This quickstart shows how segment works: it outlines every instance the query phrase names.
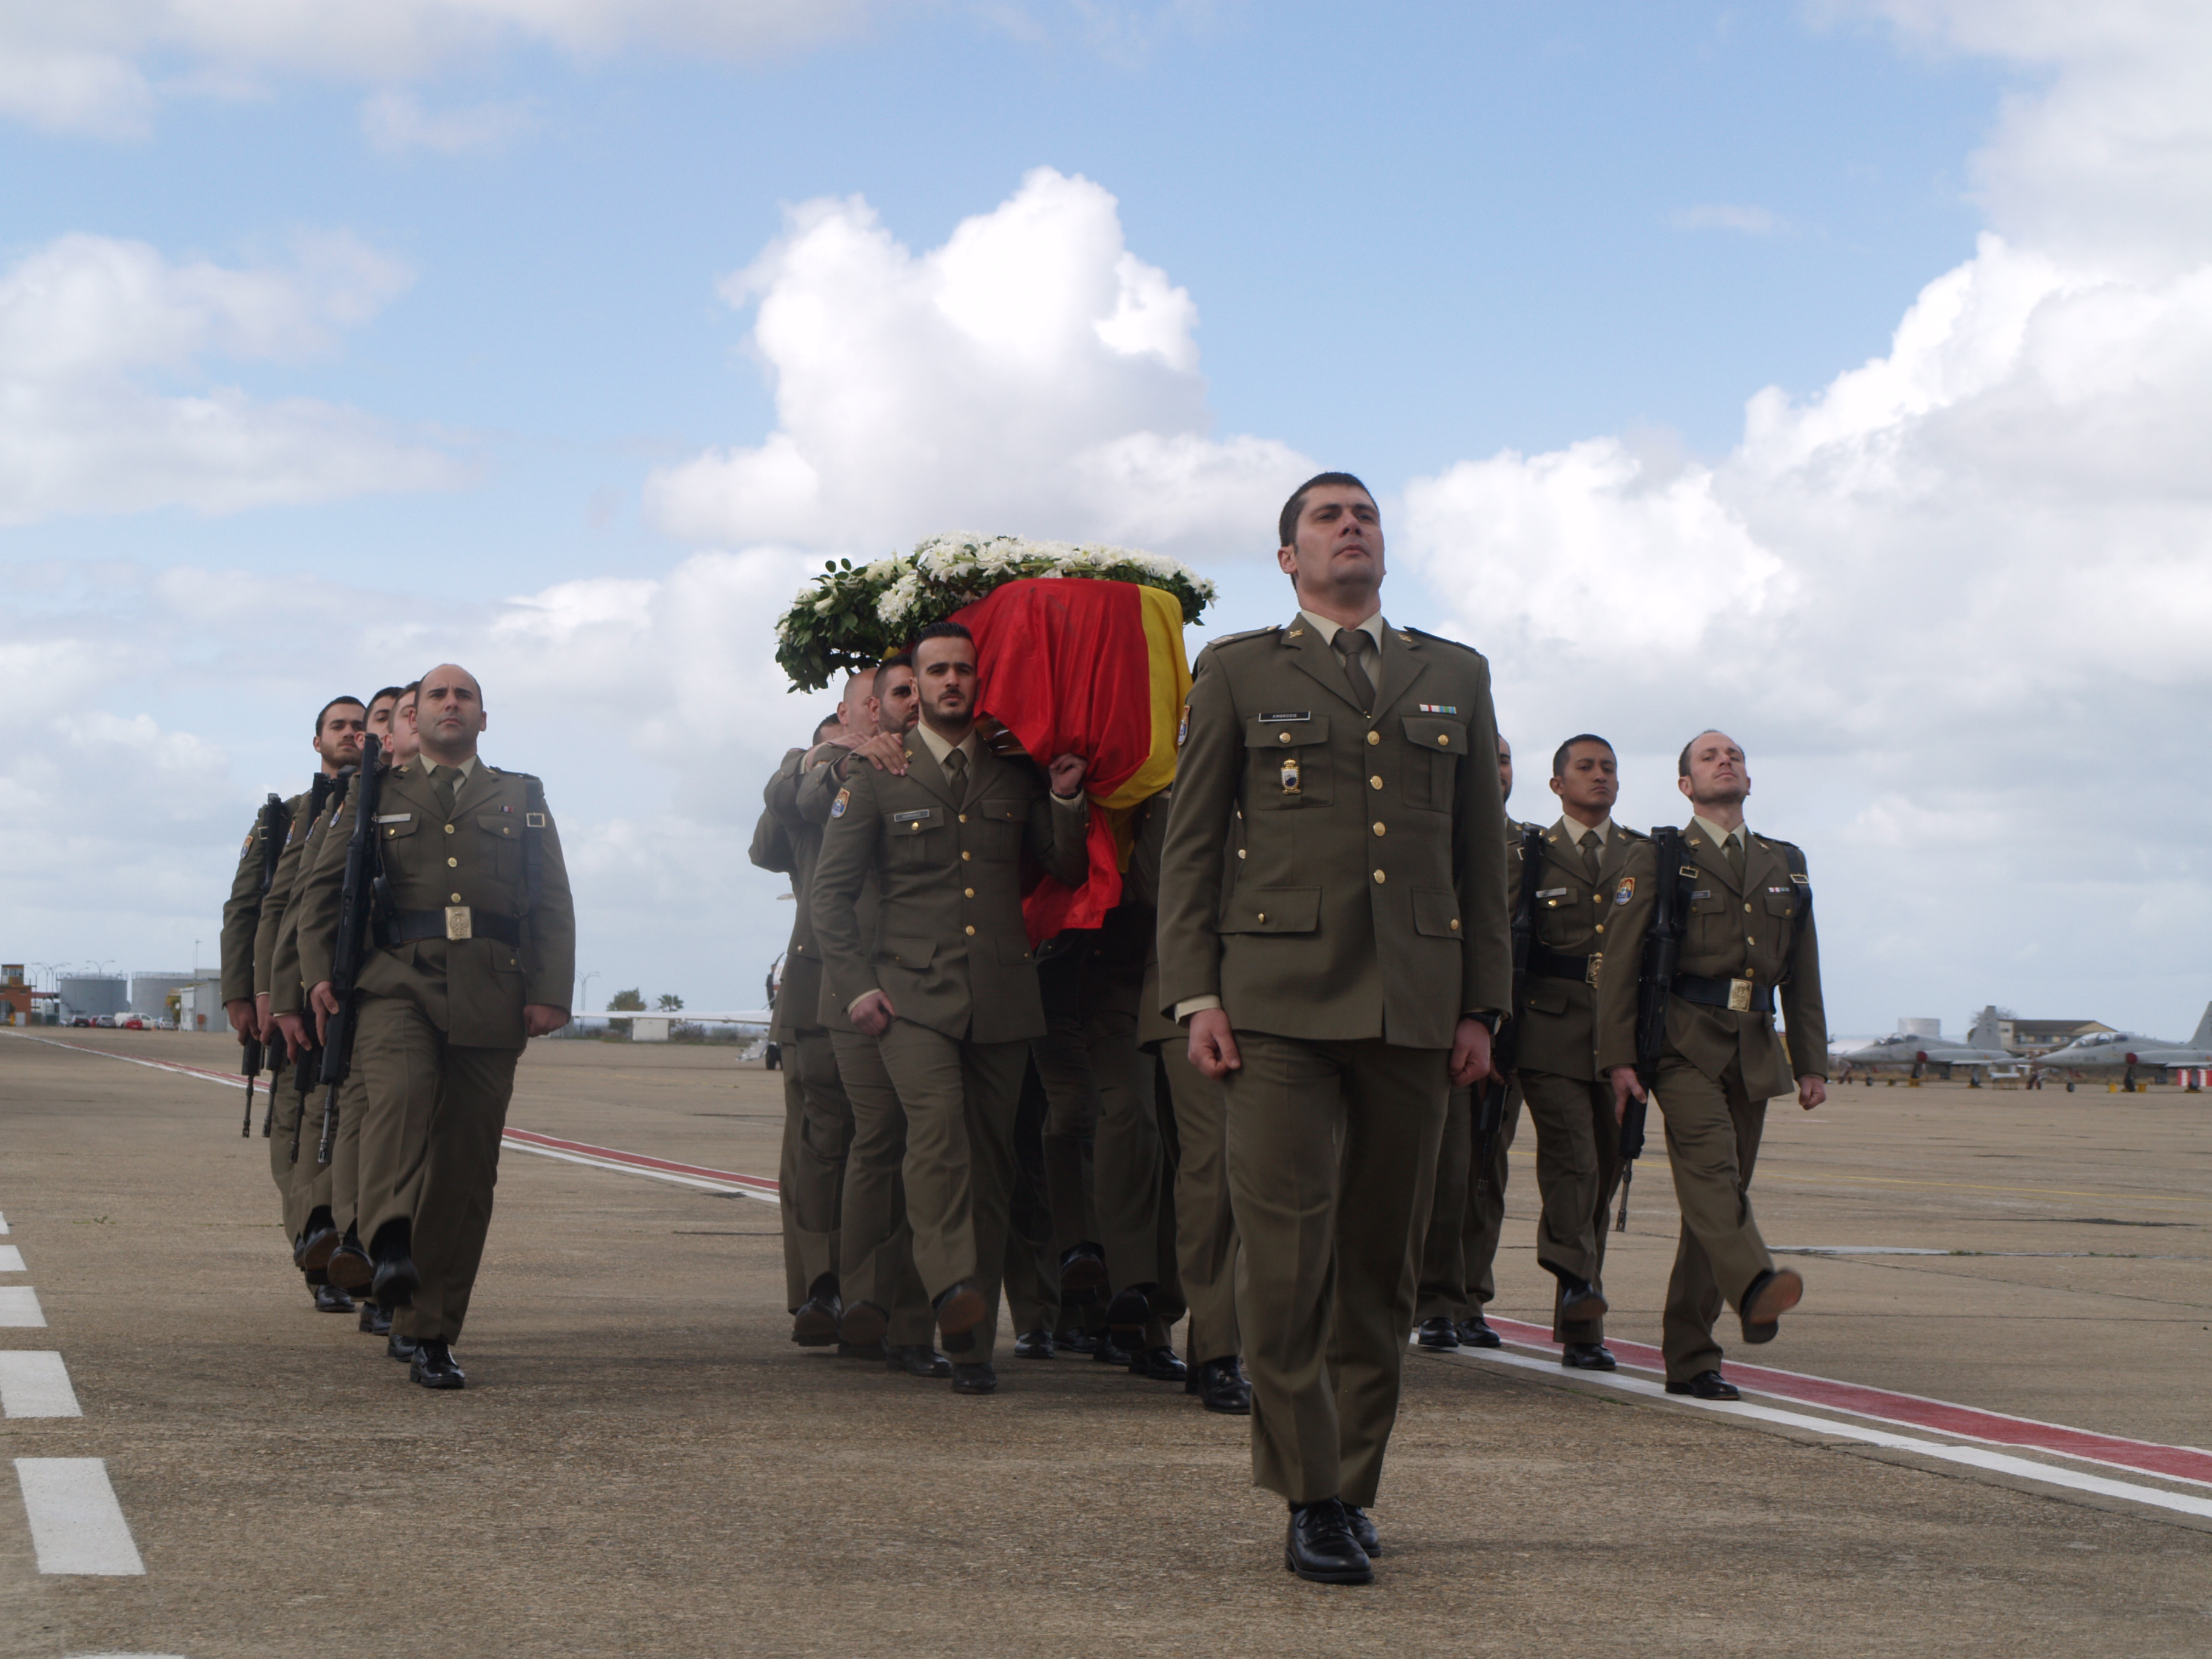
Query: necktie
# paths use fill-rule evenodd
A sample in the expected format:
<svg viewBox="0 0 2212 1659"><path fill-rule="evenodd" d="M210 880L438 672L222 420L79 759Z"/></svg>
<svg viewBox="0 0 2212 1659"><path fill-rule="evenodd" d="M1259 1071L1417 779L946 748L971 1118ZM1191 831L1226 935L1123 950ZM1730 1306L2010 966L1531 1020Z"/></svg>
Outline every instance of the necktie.
<svg viewBox="0 0 2212 1659"><path fill-rule="evenodd" d="M1595 831L1589 831L1584 834L1580 844L1583 860L1587 875L1593 885L1597 884L1600 879L1601 842Z"/></svg>
<svg viewBox="0 0 2212 1659"><path fill-rule="evenodd" d="M1371 712L1374 701L1374 688L1361 659L1373 643L1365 630L1356 628L1340 628L1332 642L1332 647L1342 658L1345 673L1355 702L1363 712Z"/></svg>
<svg viewBox="0 0 2212 1659"><path fill-rule="evenodd" d="M438 768L432 777L433 793L445 817L450 822L453 816L458 782L459 775L456 769L449 768Z"/></svg>
<svg viewBox="0 0 2212 1659"><path fill-rule="evenodd" d="M1730 834L1725 840L1724 845L1727 857L1740 891L1742 888L1745 876L1745 855L1741 830Z"/></svg>
<svg viewBox="0 0 2212 1659"><path fill-rule="evenodd" d="M956 748L948 752L945 761L945 769L956 806L964 805L967 791L968 757L963 750Z"/></svg>

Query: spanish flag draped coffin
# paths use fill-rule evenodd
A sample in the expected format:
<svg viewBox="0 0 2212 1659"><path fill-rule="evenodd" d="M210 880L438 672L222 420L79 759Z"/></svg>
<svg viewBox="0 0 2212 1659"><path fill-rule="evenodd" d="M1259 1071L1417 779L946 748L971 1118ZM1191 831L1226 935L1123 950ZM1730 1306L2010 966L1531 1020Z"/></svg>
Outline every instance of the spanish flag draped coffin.
<svg viewBox="0 0 2212 1659"><path fill-rule="evenodd" d="M1085 885L1073 890L1047 876L1024 900L1025 922L1033 945L1066 929L1097 927L1120 899L1130 810L1174 781L1178 720L1192 681L1183 647L1181 603L1168 592L1130 583L1086 579L1043 578L1010 582L954 617L975 635L980 663L978 710L1004 724L1041 767L1061 753L1080 754L1090 762L1085 784L1092 806L1089 834L1090 875Z"/></svg>

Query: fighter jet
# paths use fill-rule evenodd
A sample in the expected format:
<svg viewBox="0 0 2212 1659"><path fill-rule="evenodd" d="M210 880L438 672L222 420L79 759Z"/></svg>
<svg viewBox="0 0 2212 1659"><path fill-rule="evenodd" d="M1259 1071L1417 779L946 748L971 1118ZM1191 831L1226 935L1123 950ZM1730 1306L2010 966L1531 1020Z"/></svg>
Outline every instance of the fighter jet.
<svg viewBox="0 0 2212 1659"><path fill-rule="evenodd" d="M1971 1080L1978 1082L1990 1067L2016 1066L2020 1060L1996 1042L1994 1030L1978 1024L1966 1043L1939 1036L1901 1032L1837 1054L1845 1079L1863 1071L1870 1076L1881 1069L1901 1070L1914 1082L1931 1070L1944 1080L1951 1080L1955 1068L1966 1069Z"/></svg>
<svg viewBox="0 0 2212 1659"><path fill-rule="evenodd" d="M2057 1072L2077 1081L2118 1073L2123 1085L2131 1088L2140 1080L2164 1080L2168 1070L2212 1067L2212 1004L2209 1004L2192 1036L2185 1042L2176 1042L2124 1031L2093 1034L2037 1058L2033 1063L2038 1070Z"/></svg>

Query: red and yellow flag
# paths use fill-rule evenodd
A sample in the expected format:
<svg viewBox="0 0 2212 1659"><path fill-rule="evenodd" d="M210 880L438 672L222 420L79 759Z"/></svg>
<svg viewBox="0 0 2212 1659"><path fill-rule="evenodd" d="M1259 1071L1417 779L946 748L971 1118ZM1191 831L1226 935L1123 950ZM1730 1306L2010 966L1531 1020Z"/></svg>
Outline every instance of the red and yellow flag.
<svg viewBox="0 0 2212 1659"><path fill-rule="evenodd" d="M1071 890L1048 876L1024 900L1025 921L1033 945L1066 928L1096 927L1120 899L1130 810L1174 781L1177 724L1192 680L1183 646L1182 606L1173 593L1135 584L1090 579L1038 578L1010 582L954 616L975 636L979 662L978 709L1003 723L1041 767L1065 752L1083 756L1090 763L1085 785L1092 806L1089 834L1090 875L1084 885Z"/></svg>

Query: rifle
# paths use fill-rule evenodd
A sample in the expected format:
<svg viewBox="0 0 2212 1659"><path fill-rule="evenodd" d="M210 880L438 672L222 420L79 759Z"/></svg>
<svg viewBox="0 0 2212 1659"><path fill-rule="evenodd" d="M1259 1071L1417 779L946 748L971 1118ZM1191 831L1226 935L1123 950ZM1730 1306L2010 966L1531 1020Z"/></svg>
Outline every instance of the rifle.
<svg viewBox="0 0 2212 1659"><path fill-rule="evenodd" d="M295 1114L289 1160L296 1164L306 1101L312 1085L310 1074L314 1064L313 1046L304 1043L296 1059L293 1087L300 1109ZM343 772L335 780L319 772L312 780L305 821L310 830L334 795L342 801L347 776ZM264 1137L270 1134L273 1123L274 1091L272 1086L269 1121L264 1122ZM299 878L295 872L294 889L298 889ZM293 895L287 894L288 908Z"/></svg>
<svg viewBox="0 0 2212 1659"><path fill-rule="evenodd" d="M282 850L283 835L287 830L282 797L273 792L269 794L258 817L262 860L258 888L261 906L266 906ZM246 1098L240 1137L250 1138L253 1093L256 1079L268 1064L264 1047L258 1035L258 1023L242 1046L240 1073L246 1079Z"/></svg>
<svg viewBox="0 0 2212 1659"><path fill-rule="evenodd" d="M1494 1142L1500 1131L1510 1074L1514 1069L1519 1030L1528 1004L1536 930L1535 898L1545 842L1541 827L1533 823L1523 826L1521 842L1521 880L1511 924L1511 1010L1492 1037L1491 1077L1483 1087L1475 1122L1477 1184L1474 1191L1478 1200L1486 1191Z"/></svg>
<svg viewBox="0 0 2212 1659"><path fill-rule="evenodd" d="M1664 1046L1668 1004L1679 965L1686 914L1683 900L1684 842L1680 828L1656 827L1652 833L1656 880L1653 914L1644 944L1639 971L1635 1065L1638 1080L1647 1092L1647 1099L1628 1098L1620 1126L1620 1152L1621 1163L1620 1201L1614 1231L1625 1233L1635 1161L1644 1150L1649 1091L1655 1085L1659 1057Z"/></svg>
<svg viewBox="0 0 2212 1659"><path fill-rule="evenodd" d="M332 1158L340 1090L349 1074L356 1025L355 1001L358 971L370 945L370 922L386 892L375 832L375 815L380 793L380 743L374 735L364 738L362 758L352 791L355 816L349 839L337 927L332 951L332 988L339 1006L330 1017L322 1048L319 1081L326 1089L317 1162L326 1165Z"/></svg>

